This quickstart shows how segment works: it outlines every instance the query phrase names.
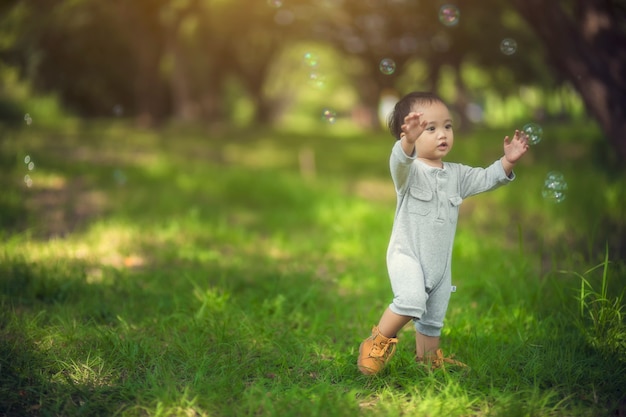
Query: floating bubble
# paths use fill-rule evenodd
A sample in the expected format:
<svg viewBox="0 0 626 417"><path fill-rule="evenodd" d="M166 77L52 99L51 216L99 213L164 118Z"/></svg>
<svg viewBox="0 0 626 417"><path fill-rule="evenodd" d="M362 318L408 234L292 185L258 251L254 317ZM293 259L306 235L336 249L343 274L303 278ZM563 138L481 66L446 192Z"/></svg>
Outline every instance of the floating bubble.
<svg viewBox="0 0 626 417"><path fill-rule="evenodd" d="M25 123L29 126L31 125L33 120L32 119L29 113L26 113L24 117L24 119Z"/></svg>
<svg viewBox="0 0 626 417"><path fill-rule="evenodd" d="M560 203L565 200L568 187L567 183L564 178L563 174L557 171L550 171L546 176L543 186L542 193L542 197L546 200L555 203Z"/></svg>
<svg viewBox="0 0 626 417"><path fill-rule="evenodd" d="M282 0L268 0L267 2L270 7L276 8L280 8L283 4Z"/></svg>
<svg viewBox="0 0 626 417"><path fill-rule="evenodd" d="M390 75L394 73L396 69L396 64L394 60L389 58L385 58L380 61L379 68L382 73L386 75Z"/></svg>
<svg viewBox="0 0 626 417"><path fill-rule="evenodd" d="M303 57L304 62L306 66L313 67L317 67L319 63L319 59L317 55L314 53L310 52L306 52Z"/></svg>
<svg viewBox="0 0 626 417"><path fill-rule="evenodd" d="M449 4L444 4L439 10L439 21L444 25L449 27L454 26L458 24L460 19L460 10L456 6Z"/></svg>
<svg viewBox="0 0 626 417"><path fill-rule="evenodd" d="M314 87L317 88L324 88L326 84L326 78L324 75L317 72L313 72L309 73L309 84Z"/></svg>
<svg viewBox="0 0 626 417"><path fill-rule="evenodd" d="M528 123L523 126L522 130L528 137L529 144L534 145L538 144L542 140L543 130L541 126L535 123Z"/></svg>
<svg viewBox="0 0 626 417"><path fill-rule="evenodd" d="M26 155L24 158L24 163L29 171L33 171L35 168L35 164L30 155ZM24 182L28 188L32 187L33 183L32 179L28 173L24 177Z"/></svg>
<svg viewBox="0 0 626 417"><path fill-rule="evenodd" d="M30 155L26 155L24 158L24 163L27 167L29 171L31 171L35 169L35 164Z"/></svg>
<svg viewBox="0 0 626 417"><path fill-rule="evenodd" d="M503 54L507 55L511 55L515 53L517 49L517 43L514 39L510 38L506 38L501 41L500 45L500 49Z"/></svg>
<svg viewBox="0 0 626 417"><path fill-rule="evenodd" d="M337 116L336 112L334 110L327 108L325 108L322 112L322 120L323 120L330 124L334 124L336 122Z"/></svg>
<svg viewBox="0 0 626 417"><path fill-rule="evenodd" d="M560 182L564 181L564 176L561 172L557 171L550 171L546 176L545 181L546 183L551 182Z"/></svg>

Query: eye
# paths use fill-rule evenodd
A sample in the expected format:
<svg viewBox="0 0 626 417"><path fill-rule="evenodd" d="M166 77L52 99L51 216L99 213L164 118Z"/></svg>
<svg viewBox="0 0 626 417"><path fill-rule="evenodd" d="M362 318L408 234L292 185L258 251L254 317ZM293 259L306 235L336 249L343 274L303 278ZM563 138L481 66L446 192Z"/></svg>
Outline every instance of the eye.
<svg viewBox="0 0 626 417"><path fill-rule="evenodd" d="M426 130L430 131L434 131L435 129L435 127L433 126L429 126L431 127L427 127Z"/></svg>
<svg viewBox="0 0 626 417"><path fill-rule="evenodd" d="M452 124L448 124L444 126L446 127L445 128L448 130L452 130L453 126Z"/></svg>

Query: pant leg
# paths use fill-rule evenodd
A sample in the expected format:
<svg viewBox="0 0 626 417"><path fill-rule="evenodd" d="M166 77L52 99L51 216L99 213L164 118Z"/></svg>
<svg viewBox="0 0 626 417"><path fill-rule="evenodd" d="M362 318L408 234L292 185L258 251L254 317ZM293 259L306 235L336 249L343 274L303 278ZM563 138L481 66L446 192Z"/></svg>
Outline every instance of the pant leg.
<svg viewBox="0 0 626 417"><path fill-rule="evenodd" d="M387 261L388 271L394 296L393 302L389 306L390 310L397 314L421 319L426 310L426 305L429 297L426 292L424 276L422 268L419 262L414 258L402 253L389 254Z"/></svg>
<svg viewBox="0 0 626 417"><path fill-rule="evenodd" d="M435 288L429 290L426 304L426 308L424 313L419 320L414 320L416 330L427 336L440 336L448 306L451 294L451 275L446 275L438 284Z"/></svg>

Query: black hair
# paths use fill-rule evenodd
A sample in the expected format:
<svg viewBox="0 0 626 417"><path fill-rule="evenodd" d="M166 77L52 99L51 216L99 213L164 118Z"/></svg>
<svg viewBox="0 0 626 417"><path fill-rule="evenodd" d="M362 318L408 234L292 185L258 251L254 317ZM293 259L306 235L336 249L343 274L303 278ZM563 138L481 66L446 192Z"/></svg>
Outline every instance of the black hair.
<svg viewBox="0 0 626 417"><path fill-rule="evenodd" d="M432 104L436 102L445 103L437 94L429 92L411 92L400 99L395 105L393 110L388 117L388 127L391 134L399 141L402 131L401 127L404 123L404 119L412 110L415 103L424 104Z"/></svg>

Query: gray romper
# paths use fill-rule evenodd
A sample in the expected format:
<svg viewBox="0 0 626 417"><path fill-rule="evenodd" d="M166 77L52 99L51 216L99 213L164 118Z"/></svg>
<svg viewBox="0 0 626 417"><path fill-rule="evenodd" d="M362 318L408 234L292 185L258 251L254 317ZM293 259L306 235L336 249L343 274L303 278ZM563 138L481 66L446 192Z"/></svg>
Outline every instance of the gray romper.
<svg viewBox="0 0 626 417"><path fill-rule="evenodd" d="M475 168L460 164L444 162L443 168L431 167L416 159L416 155L406 156L398 140L392 150L390 160L391 175L397 192L397 207L387 254L387 265L394 298L389 307L396 314L413 317L417 331L428 336L440 336L451 292L451 257L460 205L465 197L494 189L513 180L514 173L507 177L499 159L487 168Z"/></svg>

